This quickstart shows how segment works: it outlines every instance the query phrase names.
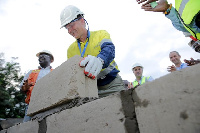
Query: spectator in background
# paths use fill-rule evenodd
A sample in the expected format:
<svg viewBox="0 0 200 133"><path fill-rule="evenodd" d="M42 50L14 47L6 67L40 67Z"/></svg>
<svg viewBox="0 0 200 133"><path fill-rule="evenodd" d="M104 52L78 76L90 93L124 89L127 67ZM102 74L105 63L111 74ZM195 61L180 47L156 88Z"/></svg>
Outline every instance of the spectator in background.
<svg viewBox="0 0 200 133"><path fill-rule="evenodd" d="M20 84L21 91L27 94L25 101L27 105L25 111L25 116L23 122L26 122L31 120L31 117L27 115L28 106L30 101L32 91L36 82L40 79L46 75L51 71L53 70L51 66L50 65L54 60L54 58L51 52L47 51L48 50L44 50L36 54L36 57L37 55L40 66L35 70L30 70L24 77L24 78Z"/></svg>
<svg viewBox="0 0 200 133"><path fill-rule="evenodd" d="M154 79L150 76L147 77L143 76L143 68L144 68L141 64L137 63L136 63L132 66L132 70L136 78L134 81L129 83L128 88L129 89L134 88L138 86L147 82L153 81Z"/></svg>
<svg viewBox="0 0 200 133"><path fill-rule="evenodd" d="M169 66L167 67L167 71L170 72L171 72L182 69L187 67L189 66L185 63L182 63L180 59L181 59L181 58L180 54L176 51L171 51L169 54L170 61L175 64L171 66Z"/></svg>

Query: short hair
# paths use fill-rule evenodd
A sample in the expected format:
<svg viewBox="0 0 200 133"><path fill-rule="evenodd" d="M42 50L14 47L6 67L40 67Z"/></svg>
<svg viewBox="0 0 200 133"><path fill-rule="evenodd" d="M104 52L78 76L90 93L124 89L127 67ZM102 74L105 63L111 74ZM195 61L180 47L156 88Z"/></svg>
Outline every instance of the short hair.
<svg viewBox="0 0 200 133"><path fill-rule="evenodd" d="M171 51L169 54L173 52L177 53L178 57L179 56L181 55L176 51Z"/></svg>

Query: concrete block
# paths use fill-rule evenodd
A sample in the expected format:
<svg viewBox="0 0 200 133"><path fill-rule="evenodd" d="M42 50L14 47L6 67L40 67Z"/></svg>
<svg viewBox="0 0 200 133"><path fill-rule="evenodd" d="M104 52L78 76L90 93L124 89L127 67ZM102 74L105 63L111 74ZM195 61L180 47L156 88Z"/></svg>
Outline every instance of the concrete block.
<svg viewBox="0 0 200 133"><path fill-rule="evenodd" d="M7 133L38 133L39 127L39 123L36 121L28 121L30 122L21 123L12 127L11 127L7 129Z"/></svg>
<svg viewBox="0 0 200 133"><path fill-rule="evenodd" d="M1 130L0 133L7 133L7 129L3 129L5 130Z"/></svg>
<svg viewBox="0 0 200 133"><path fill-rule="evenodd" d="M6 118L5 120L1 120L0 123L2 128L5 129L9 128L10 127L23 122L23 118Z"/></svg>
<svg viewBox="0 0 200 133"><path fill-rule="evenodd" d="M96 79L94 80L87 77L83 74L84 68L79 67L79 63L82 58L81 57L77 55L69 59L51 72L37 82L32 92L30 104L29 102L28 116L29 115L31 116L36 114L47 110L55 107L64 103L68 102L73 99L77 97L98 97L97 81Z"/></svg>
<svg viewBox="0 0 200 133"><path fill-rule="evenodd" d="M134 106L132 99L132 95L125 93L129 91L125 91L121 92L117 92L117 93L104 98L98 99L88 103L82 105L78 107L76 107L59 112L61 113L54 114L46 118L47 128L47 133L62 133L66 132L73 133L135 133L133 128L135 127L133 119L134 111Z"/></svg>
<svg viewBox="0 0 200 133"><path fill-rule="evenodd" d="M199 133L200 131L200 78L199 80L200 74L200 64L193 66L169 74L154 81L149 83L146 83L137 88L136 89L133 97L136 102L135 104L136 112L137 119L139 127L141 133Z"/></svg>

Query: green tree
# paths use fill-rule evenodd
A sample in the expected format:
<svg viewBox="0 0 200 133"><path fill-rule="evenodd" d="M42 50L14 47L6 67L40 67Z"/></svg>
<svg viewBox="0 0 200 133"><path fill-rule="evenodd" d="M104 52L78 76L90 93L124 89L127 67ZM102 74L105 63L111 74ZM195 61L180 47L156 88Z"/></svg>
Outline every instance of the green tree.
<svg viewBox="0 0 200 133"><path fill-rule="evenodd" d="M18 87L23 78L22 74L20 73L21 69L19 65L20 64L14 61L18 58L14 58L14 56L11 61L12 62L5 62L4 55L3 53L0 53L0 118L17 118L24 117L25 104L24 100L25 98L25 94L20 91L19 87Z"/></svg>

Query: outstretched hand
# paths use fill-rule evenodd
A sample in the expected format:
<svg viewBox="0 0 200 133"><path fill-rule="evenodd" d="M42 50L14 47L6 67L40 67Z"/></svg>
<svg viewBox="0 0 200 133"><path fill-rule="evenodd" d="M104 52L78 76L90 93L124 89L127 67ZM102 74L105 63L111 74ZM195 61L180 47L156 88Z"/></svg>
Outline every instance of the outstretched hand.
<svg viewBox="0 0 200 133"><path fill-rule="evenodd" d="M189 60L184 59L184 62L187 63L188 66L190 66L200 63L200 60L194 60L193 58L189 58L191 59Z"/></svg>
<svg viewBox="0 0 200 133"><path fill-rule="evenodd" d="M168 72L171 72L176 71L176 68L173 64L172 66L168 66L167 69Z"/></svg>
<svg viewBox="0 0 200 133"><path fill-rule="evenodd" d="M140 7L146 11L161 12L165 12L169 7L170 6L166 0L159 0L161 1L157 2L158 5L154 8L149 4L151 3L145 4L144 4Z"/></svg>
<svg viewBox="0 0 200 133"><path fill-rule="evenodd" d="M151 2L158 1L158 0L136 0L136 2L138 2L138 4L140 4L143 3L142 6L148 5L147 4L151 3ZM146 1L146 2L145 1ZM145 2L145 3L144 3Z"/></svg>

